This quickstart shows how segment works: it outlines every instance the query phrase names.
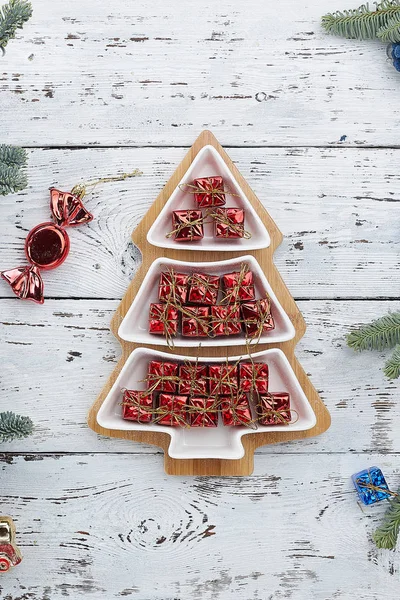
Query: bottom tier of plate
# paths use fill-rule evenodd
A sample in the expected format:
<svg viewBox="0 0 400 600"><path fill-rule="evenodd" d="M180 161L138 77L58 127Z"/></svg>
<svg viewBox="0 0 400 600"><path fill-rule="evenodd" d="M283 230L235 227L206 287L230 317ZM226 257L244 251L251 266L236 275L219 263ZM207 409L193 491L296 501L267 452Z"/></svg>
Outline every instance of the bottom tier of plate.
<svg viewBox="0 0 400 600"><path fill-rule="evenodd" d="M169 427L156 424L140 424L122 418L122 389L146 390L145 381L148 365L151 360L182 362L186 360L193 361L193 357L187 357L144 348L136 348L130 355L97 414L97 421L100 426L110 430L164 432L171 436L168 452L171 458L186 459L212 458L219 459L241 459L244 455L244 449L241 440L244 435L281 431L304 431L316 426L316 416L285 355L280 349L271 349L252 354L252 361L266 363L269 368L269 392L287 391L290 395L292 413L292 421L287 424L269 425L259 425L254 429L243 426L223 426L221 421L216 428L203 428ZM213 357L198 357L198 364L223 363L224 359ZM240 360L246 361L250 358L245 354L242 356L230 357L229 362L234 363Z"/></svg>

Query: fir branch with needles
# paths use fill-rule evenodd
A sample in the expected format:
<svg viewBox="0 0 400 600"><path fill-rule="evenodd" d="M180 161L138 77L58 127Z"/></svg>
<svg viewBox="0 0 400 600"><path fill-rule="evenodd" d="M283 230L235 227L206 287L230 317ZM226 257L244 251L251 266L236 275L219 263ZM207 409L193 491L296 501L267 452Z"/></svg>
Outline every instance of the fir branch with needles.
<svg viewBox="0 0 400 600"><path fill-rule="evenodd" d="M4 145L0 145L0 195L4 196L25 189L27 185L27 176L23 169L25 167L27 159L27 154L25 149L16 146Z"/></svg>
<svg viewBox="0 0 400 600"><path fill-rule="evenodd" d="M380 351L386 348L392 348L400 343L400 311L394 313L390 313L366 325L364 325L353 331L347 337L347 344L353 349L357 351L368 350L376 350Z"/></svg>
<svg viewBox="0 0 400 600"><path fill-rule="evenodd" d="M398 496L390 501L390 505L386 513L382 525L373 533L373 540L378 548L389 549L394 549L396 545L400 528L400 496Z"/></svg>
<svg viewBox="0 0 400 600"><path fill-rule="evenodd" d="M33 428L33 421L28 417L18 415L10 411L0 413L0 442L12 441L16 439L20 439L31 435Z"/></svg>
<svg viewBox="0 0 400 600"><path fill-rule="evenodd" d="M398 16L388 20L385 26L381 27L377 32L377 36L382 42L391 43L396 43L400 41L400 13Z"/></svg>
<svg viewBox="0 0 400 600"><path fill-rule="evenodd" d="M385 376L389 379L395 379L399 378L400 374L400 344L396 345L396 346L392 355L385 364L384 369Z"/></svg>
<svg viewBox="0 0 400 600"><path fill-rule="evenodd" d="M0 12L0 48L4 50L5 47L10 40L14 38L18 29L22 29L25 22L28 21L32 14L32 8L31 3L25 0L10 0L8 3L1 7Z"/></svg>
<svg viewBox="0 0 400 600"><path fill-rule="evenodd" d="M329 33L339 35L346 38L357 39L361 40L379 37L384 40L384 32L389 26L393 34L393 21L400 21L400 0L384 0L379 3L375 3L375 9L371 10L368 4L365 4L356 9L346 10L327 14L321 18L322 27ZM399 41L399 37L390 41Z"/></svg>

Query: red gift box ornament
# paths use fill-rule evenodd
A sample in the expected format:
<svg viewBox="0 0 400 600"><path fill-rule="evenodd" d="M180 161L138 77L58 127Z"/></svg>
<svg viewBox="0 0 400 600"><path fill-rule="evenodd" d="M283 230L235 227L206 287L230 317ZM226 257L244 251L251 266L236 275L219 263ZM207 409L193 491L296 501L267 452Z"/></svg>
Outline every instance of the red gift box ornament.
<svg viewBox="0 0 400 600"><path fill-rule="evenodd" d="M238 391L238 369L236 364L231 364L228 363L224 364L209 364L210 395L217 395L228 396L237 395Z"/></svg>
<svg viewBox="0 0 400 600"><path fill-rule="evenodd" d="M220 176L212 176L210 177L198 178L193 181L193 186L190 187L194 194L194 198L200 208L219 206L225 205L225 195L223 178Z"/></svg>
<svg viewBox="0 0 400 600"><path fill-rule="evenodd" d="M189 288L188 301L193 304L214 305L217 303L220 279L220 276L215 276L202 273L193 273L189 279Z"/></svg>
<svg viewBox="0 0 400 600"><path fill-rule="evenodd" d="M159 391L176 393L178 385L180 380L178 374L179 367L177 362L164 362L157 360L153 360L149 362L148 369L148 373L146 379L148 393Z"/></svg>
<svg viewBox="0 0 400 600"><path fill-rule="evenodd" d="M208 394L208 366L206 365L199 364L195 362L186 361L179 369L179 394L186 394L190 396L204 396Z"/></svg>
<svg viewBox="0 0 400 600"><path fill-rule="evenodd" d="M123 408L123 418L126 420L131 420L140 423L148 423L152 421L153 415L153 398L151 393L145 391L127 390L126 388L123 392L123 400L122 404Z"/></svg>
<svg viewBox="0 0 400 600"><path fill-rule="evenodd" d="M191 427L217 427L218 423L218 403L216 399L211 397L206 398L196 397L192 397L189 401L188 409L189 421Z"/></svg>
<svg viewBox="0 0 400 600"><path fill-rule="evenodd" d="M259 396L259 401L257 406L258 422L262 425L269 425L288 424L291 420L291 413L295 411L290 410L290 395L286 392L275 392L273 393L263 394Z"/></svg>
<svg viewBox="0 0 400 600"><path fill-rule="evenodd" d="M233 397L225 397L221 398L221 413L224 426L240 426L253 427L254 425L251 413L250 405L247 396L240 393Z"/></svg>
<svg viewBox="0 0 400 600"><path fill-rule="evenodd" d="M154 303L150 303L149 322L149 333L159 335L163 335L169 342L172 336L176 336L178 325L178 310L170 304Z"/></svg>
<svg viewBox="0 0 400 600"><path fill-rule="evenodd" d="M260 394L268 392L269 373L268 364L262 363L248 362L250 363L241 362L239 366L239 386L241 391L246 392L256 392Z"/></svg>
<svg viewBox="0 0 400 600"><path fill-rule="evenodd" d="M128 174L107 178L103 178L87 184L75 186L71 192L64 192L54 188L50 188L50 206L53 222L45 222L34 227L28 234L25 241L25 254L31 266L19 267L1 272L1 276L11 287L16 296L22 299L31 300L40 304L44 303L43 290L44 286L40 270L50 270L58 267L64 262L68 255L70 247L70 241L66 228L88 223L93 219L93 215L84 207L82 200L88 188L93 187L99 183L110 181L117 181L138 175L138 171Z"/></svg>
<svg viewBox="0 0 400 600"><path fill-rule="evenodd" d="M247 264L243 263L239 272L230 273L223 275L222 280L224 291L223 301L227 303L246 302L255 300L255 290L253 280L253 272L249 268Z"/></svg>
<svg viewBox="0 0 400 600"><path fill-rule="evenodd" d="M185 306L181 308L182 316L182 336L189 337L207 337L209 334L209 307L205 306Z"/></svg>
<svg viewBox="0 0 400 600"><path fill-rule="evenodd" d="M159 298L160 302L169 302L175 304L181 304L187 302L188 288L188 275L180 273L176 273L173 269L170 269L166 272L162 272L160 276L159 287Z"/></svg>
<svg viewBox="0 0 400 600"><path fill-rule="evenodd" d="M201 210L187 210L172 211L172 231L165 236L168 238L174 236L175 241L197 241L204 238L203 215Z"/></svg>
<svg viewBox="0 0 400 600"><path fill-rule="evenodd" d="M210 336L224 336L235 335L241 333L242 329L241 325L240 312L238 305L233 304L231 305L223 306L219 305L215 306L211 306L211 315L210 320L211 332Z"/></svg>
<svg viewBox="0 0 400 600"><path fill-rule="evenodd" d="M187 406L187 396L168 394L163 393L159 395L158 403L158 407L156 410L156 415L154 422L160 425L177 427L176 426L186 427L189 426L188 422L188 418L186 410Z"/></svg>
<svg viewBox="0 0 400 600"><path fill-rule="evenodd" d="M241 306L243 321L246 337L252 339L259 339L263 333L265 333L275 328L275 325L273 317L271 313L271 305L270 300L268 297L253 302L243 303Z"/></svg>
<svg viewBox="0 0 400 600"><path fill-rule="evenodd" d="M245 230L244 226L245 220L245 213L244 209L238 208L217 208L211 209L207 212L207 217L210 217L214 222L214 236L218 238L238 238L251 239L251 233Z"/></svg>

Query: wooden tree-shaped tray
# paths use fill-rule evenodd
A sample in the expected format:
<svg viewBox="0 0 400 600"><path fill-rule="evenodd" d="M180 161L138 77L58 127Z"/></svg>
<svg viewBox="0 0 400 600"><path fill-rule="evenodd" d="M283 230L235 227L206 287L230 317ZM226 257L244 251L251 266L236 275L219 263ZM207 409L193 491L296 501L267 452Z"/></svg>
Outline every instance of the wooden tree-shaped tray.
<svg viewBox="0 0 400 600"><path fill-rule="evenodd" d="M117 437L160 446L164 451L164 467L167 474L184 475L249 475L253 472L254 452L256 448L263 445L311 437L321 434L330 427L330 416L328 411L294 354L295 346L304 334L306 329L304 320L294 300L285 285L273 262L273 253L282 240L282 234L229 157L211 132L203 130L132 235L132 239L141 251L143 260L141 265L126 292L111 322L111 330L120 342L122 349L122 355L117 365L90 411L88 417L88 424L96 432L106 436ZM271 238L271 244L267 249L246 251L256 258L272 286L282 306L294 325L296 332L294 339L274 345L285 353L316 415L317 423L311 430L294 432L290 431L249 434L242 438L245 454L243 458L238 460L204 459L191 459L179 460L168 457L169 435L162 432L153 432L110 430L99 426L97 422L97 413L131 352L138 345L122 340L117 334L119 326L139 289L149 267L156 258L165 257L194 262L199 259L203 261L223 260L240 256L243 252L221 252L217 253L205 251L200 253L193 250L171 249L165 249L150 245L146 238L148 230L179 183L197 154L205 145L212 145L219 153L266 227ZM174 348L172 353L185 355L220 356L231 356L246 353L246 346L223 347L222 341L221 348ZM256 352L272 346L267 344L258 344ZM153 344L150 348L166 350Z"/></svg>

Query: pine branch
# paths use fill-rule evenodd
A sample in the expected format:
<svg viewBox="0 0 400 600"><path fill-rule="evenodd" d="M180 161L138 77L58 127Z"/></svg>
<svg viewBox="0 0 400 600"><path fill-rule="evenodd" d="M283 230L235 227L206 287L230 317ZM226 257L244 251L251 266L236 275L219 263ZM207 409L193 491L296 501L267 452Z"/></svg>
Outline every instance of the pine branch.
<svg viewBox="0 0 400 600"><path fill-rule="evenodd" d="M26 21L28 21L32 14L32 5L26 0L10 0L8 4L4 5L0 10L0 48L4 48L11 39L15 38L17 29L21 29Z"/></svg>
<svg viewBox="0 0 400 600"><path fill-rule="evenodd" d="M341 11L330 13L322 17L322 27L329 33L352 39L369 39L377 37L378 30L385 28L390 20L397 17L400 18L400 0L384 0L379 3L375 3L375 10L371 11L368 4L362 5L356 9Z"/></svg>
<svg viewBox="0 0 400 600"><path fill-rule="evenodd" d="M398 496L392 500L386 513L382 525L373 533L373 540L378 548L391 549L395 549L400 528L400 497Z"/></svg>
<svg viewBox="0 0 400 600"><path fill-rule="evenodd" d="M400 343L400 312L390 313L350 333L347 337L347 345L357 351L368 350L374 349L379 351L385 348L391 348Z"/></svg>
<svg viewBox="0 0 400 600"><path fill-rule="evenodd" d="M6 196L5 195L22 190L27 186L27 177L25 173L21 171L21 167L25 166L27 159L27 152L22 148L17 146L5 145L0 145L0 195Z"/></svg>
<svg viewBox="0 0 400 600"><path fill-rule="evenodd" d="M27 154L26 150L20 147L11 145L1 144L0 147L0 163L4 163L8 166L18 166L20 167L25 166L27 159Z"/></svg>
<svg viewBox="0 0 400 600"><path fill-rule="evenodd" d="M7 166L1 163L0 164L0 195L4 196L8 194L20 191L26 188L27 184L27 178L25 174L17 167L11 166Z"/></svg>
<svg viewBox="0 0 400 600"><path fill-rule="evenodd" d="M400 374L400 344L396 345L396 346L392 355L387 361L384 368L384 372L388 379L395 379L399 378Z"/></svg>
<svg viewBox="0 0 400 600"><path fill-rule="evenodd" d="M386 25L380 28L377 32L377 37L386 43L396 43L400 41L400 15L396 15L398 16L392 18L387 21Z"/></svg>
<svg viewBox="0 0 400 600"><path fill-rule="evenodd" d="M33 428L33 423L30 418L18 415L10 411L0 413L0 441L3 442L26 437L32 434Z"/></svg>

